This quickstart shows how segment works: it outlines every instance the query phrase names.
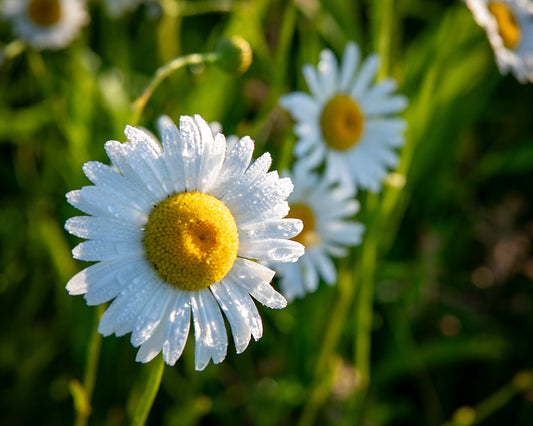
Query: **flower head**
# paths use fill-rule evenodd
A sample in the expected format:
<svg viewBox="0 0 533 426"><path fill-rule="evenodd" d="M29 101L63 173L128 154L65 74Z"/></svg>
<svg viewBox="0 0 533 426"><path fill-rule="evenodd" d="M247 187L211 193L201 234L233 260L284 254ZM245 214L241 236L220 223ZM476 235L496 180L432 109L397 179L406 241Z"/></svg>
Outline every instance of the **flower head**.
<svg viewBox="0 0 533 426"><path fill-rule="evenodd" d="M325 160L327 178L340 180L344 184L350 184L373 191L378 191L388 169L396 166L399 158L393 149L404 144L403 132L406 126L405 120L390 115L403 111L407 104L405 96L392 94L396 88L396 82L389 78L374 84L378 65L378 55L372 55L365 60L357 73L360 53L356 43L347 43L340 68L331 50L323 50L317 70L310 65L303 66L303 73L312 94L297 92L282 96L280 103L292 114L296 121L295 132L299 138L295 147L295 155L312 168Z"/></svg>
<svg viewBox="0 0 533 426"><path fill-rule="evenodd" d="M305 253L297 262L289 264L277 264L272 267L279 273L281 290L284 296L290 301L297 297L302 297L309 292L314 292L317 288L321 278L328 284L333 285L337 280L337 273L331 257L341 257L347 255L347 248L360 244L364 228L363 224L350 220L359 209L359 203L355 200L353 187L330 182L307 169L297 162L290 177L294 184L294 190L288 198L290 208L289 217L301 219L304 225L303 231L292 239L303 244L306 248Z"/></svg>
<svg viewBox="0 0 533 426"><path fill-rule="evenodd" d="M246 348L252 335L257 340L262 336L262 321L250 296L271 308L283 308L287 301L269 285L275 272L258 262L295 262L303 253L303 247L290 239L302 231L300 220L284 218L290 209L286 200L293 187L289 178L280 179L277 172L268 172L272 160L268 153L251 163L254 143L246 136L229 149L222 133L215 136L201 116L180 118L179 131L169 118L163 116L158 123L163 146L148 132L128 125L125 132L129 142L108 141L105 146L113 166L91 161L84 165L84 172L94 185L67 193L67 199L72 205L89 215L70 218L64 227L72 234L90 240L81 243L73 249L74 258L98 262L76 274L66 286L71 295L84 294L88 305L97 305L114 299L100 320L99 331L103 335L131 333L131 344L140 347L136 360L147 363L162 350L164 361L172 366L182 354L189 332L191 312L196 342L196 369L203 370L211 358L215 364L224 360L227 348L227 336L221 309L232 328L237 354Z"/></svg>
<svg viewBox="0 0 533 426"><path fill-rule="evenodd" d="M37 49L57 49L64 48L79 34L81 27L89 22L89 17L83 0L7 0L3 3L1 11L3 15L13 22L15 33L33 47Z"/></svg>
<svg viewBox="0 0 533 426"><path fill-rule="evenodd" d="M485 29L489 41L495 53L496 61L502 75L512 71L517 79L522 83L533 82L533 4L528 0L502 0L498 1L484 0L465 0L467 5L473 13L474 18L479 25Z"/></svg>

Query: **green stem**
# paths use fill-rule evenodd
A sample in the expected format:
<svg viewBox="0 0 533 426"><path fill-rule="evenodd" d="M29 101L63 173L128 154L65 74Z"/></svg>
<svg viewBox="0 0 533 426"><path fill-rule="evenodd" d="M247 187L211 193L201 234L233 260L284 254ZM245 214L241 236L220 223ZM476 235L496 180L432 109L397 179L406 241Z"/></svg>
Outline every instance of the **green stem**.
<svg viewBox="0 0 533 426"><path fill-rule="evenodd" d="M390 66L390 59L391 41L393 21L392 23L393 15L393 0L382 0L378 7L380 8L378 24L380 29L377 38L377 51L380 56L380 68L378 74L378 78L382 78L388 75L388 71Z"/></svg>
<svg viewBox="0 0 533 426"><path fill-rule="evenodd" d="M77 381L72 381L70 385L71 392L73 396L76 415L74 424L77 426L83 426L87 425L88 419L92 410L91 405L91 400L95 385L97 375L99 358L101 349L102 337L97 331L99 320L105 309L105 305L99 305L95 313L94 323L91 333L91 338L88 349L86 365L84 378L82 385Z"/></svg>
<svg viewBox="0 0 533 426"><path fill-rule="evenodd" d="M143 111L148 101L155 90L165 78L167 78L171 73L184 66L201 64L206 63L212 63L219 59L219 55L214 53L199 54L195 53L177 58L160 67L156 72L154 76L140 97L135 100L133 104L133 109L134 113L131 125L136 125L138 124Z"/></svg>
<svg viewBox="0 0 533 426"><path fill-rule="evenodd" d="M144 391L133 415L131 426L144 426L151 409L159 388L163 374L164 368L164 363L162 355L159 355L149 364L150 370L144 386Z"/></svg>
<svg viewBox="0 0 533 426"><path fill-rule="evenodd" d="M222 12L230 12L232 8L232 0L202 0L193 2L170 0L163 1L163 6L166 14L173 18L184 16L192 16L211 13Z"/></svg>
<svg viewBox="0 0 533 426"><path fill-rule="evenodd" d="M306 405L303 410L299 423L300 426L307 426L313 424L317 414L330 392L331 387L333 383L333 376L331 370L331 365L332 355L336 349L347 315L353 299L354 291L356 280L355 275L351 275L351 266L354 261L353 256L349 256L341 260L339 269L338 286L338 296L334 307L331 311L331 316L328 321L328 326L325 332L321 349L316 365L314 381L310 395Z"/></svg>

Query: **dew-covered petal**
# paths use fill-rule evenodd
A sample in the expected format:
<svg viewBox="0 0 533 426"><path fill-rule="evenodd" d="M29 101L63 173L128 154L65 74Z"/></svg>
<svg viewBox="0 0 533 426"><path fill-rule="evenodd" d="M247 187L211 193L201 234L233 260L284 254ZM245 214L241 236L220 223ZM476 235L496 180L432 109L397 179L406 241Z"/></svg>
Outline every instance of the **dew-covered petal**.
<svg viewBox="0 0 533 426"><path fill-rule="evenodd" d="M168 306L173 300L176 290L169 285L163 284L154 292L142 310L136 322L131 335L131 342L134 347L136 347L144 343L149 339L160 322L164 320L164 316L167 311Z"/></svg>
<svg viewBox="0 0 533 426"><path fill-rule="evenodd" d="M153 293L159 286L163 284L153 271L146 269L138 274L132 281L111 304L102 316L98 328L98 332L105 336L115 333L118 336L131 332L142 309Z"/></svg>
<svg viewBox="0 0 533 426"><path fill-rule="evenodd" d="M225 358L227 349L227 337L223 318L218 305L211 292L207 289L203 289L196 292L191 299L191 303L196 344L195 368L199 371L203 370L207 365L211 357L215 364L219 363Z"/></svg>
<svg viewBox="0 0 533 426"><path fill-rule="evenodd" d="M133 240L129 241L115 241L89 240L79 244L72 250L73 258L85 261L94 261L115 260L129 258L142 255L145 252L141 241L137 241Z"/></svg>
<svg viewBox="0 0 533 426"><path fill-rule="evenodd" d="M99 305L113 299L125 289L139 273L139 270L144 267L144 259L138 258L109 262L100 262L86 269L85 280L90 280L87 291L84 297L89 306Z"/></svg>
<svg viewBox="0 0 533 426"><path fill-rule="evenodd" d="M97 239L109 241L138 240L142 239L143 232L141 227L122 221L113 218L89 216L77 216L68 219L65 224L65 229L72 234L78 237L88 239Z"/></svg>
<svg viewBox="0 0 533 426"><path fill-rule="evenodd" d="M181 356L185 346L188 337L190 326L190 313L191 309L189 299L189 292L181 291L177 295L171 307L165 332L163 344L163 356L166 363L173 366Z"/></svg>
<svg viewBox="0 0 533 426"><path fill-rule="evenodd" d="M185 189L188 191L192 191L198 189L198 182L202 157L202 152L203 148L200 130L192 117L186 116L181 116L179 122L181 154L184 168L185 184Z"/></svg>
<svg viewBox="0 0 533 426"><path fill-rule="evenodd" d="M150 338L140 346L135 359L136 362L147 363L153 360L161 351L162 346L164 338L165 328L165 322L161 321L156 327L153 332Z"/></svg>
<svg viewBox="0 0 533 426"><path fill-rule="evenodd" d="M232 295L228 292L226 287L220 283L214 283L210 288L218 303L224 313L230 324L237 353L242 353L247 347L251 337L251 332L245 319L249 314L247 311L246 306L242 304L240 300L232 298Z"/></svg>
<svg viewBox="0 0 533 426"><path fill-rule="evenodd" d="M168 176L171 181L173 190L176 194L185 191L185 173L183 161L181 154L181 141L179 131L171 119L167 116L161 116L158 120L157 125L161 135L163 150L163 158L167 171Z"/></svg>
<svg viewBox="0 0 533 426"><path fill-rule="evenodd" d="M294 237L300 233L303 228L303 224L301 220L293 218L286 218L284 219L273 219L245 225L239 226L239 242L245 242L268 238L269 239L289 239Z"/></svg>
<svg viewBox="0 0 533 426"><path fill-rule="evenodd" d="M277 309L284 308L288 302L282 295L275 291L269 283L270 283L275 272L263 265L246 259L237 258L230 273L235 281L252 296L261 303L271 308Z"/></svg>
<svg viewBox="0 0 533 426"><path fill-rule="evenodd" d="M266 262L295 262L298 258L304 254L304 246L297 242L292 240L278 239L259 239L257 240L252 240L240 241L238 253L239 256Z"/></svg>

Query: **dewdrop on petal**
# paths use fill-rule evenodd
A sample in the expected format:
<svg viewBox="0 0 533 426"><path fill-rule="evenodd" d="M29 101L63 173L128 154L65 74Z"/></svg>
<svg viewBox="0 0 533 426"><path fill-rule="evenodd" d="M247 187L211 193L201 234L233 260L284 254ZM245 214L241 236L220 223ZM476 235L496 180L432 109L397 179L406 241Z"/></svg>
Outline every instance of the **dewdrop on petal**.
<svg viewBox="0 0 533 426"><path fill-rule="evenodd" d="M228 343L223 313L230 325L237 353L245 350L252 336L257 340L263 335L262 322L252 298L271 308L284 308L288 302L269 285L275 272L261 263L294 262L304 253L303 245L291 240L302 230L302 221L285 217L289 210L287 198L294 187L289 178L279 178L276 171L268 172L272 160L268 153L251 162L254 144L248 136L229 146L221 133L214 135L206 122L198 115L181 117L179 130L168 117L160 117L158 125L162 138L161 146L152 134L138 128L127 126L125 132L128 142L107 141L105 149L112 162L111 167L95 161L84 164L83 171L94 184L67 194L68 202L88 215L70 218L64 226L69 232L86 240L72 250L75 258L96 263L81 271L68 282L67 289L71 295L84 294L88 306L112 301L100 320L98 331L103 335L131 333L131 344L139 349L136 361L149 362L162 350L164 362L172 366L180 358L188 337L192 317L196 345L195 364L197 370L203 370L211 359L217 364L225 358Z"/></svg>
<svg viewBox="0 0 533 426"><path fill-rule="evenodd" d="M218 56L216 63L218 66L228 72L236 74L242 74L248 70L252 62L252 50L248 42L240 36L234 36L233 37L220 39L216 45L215 52Z"/></svg>

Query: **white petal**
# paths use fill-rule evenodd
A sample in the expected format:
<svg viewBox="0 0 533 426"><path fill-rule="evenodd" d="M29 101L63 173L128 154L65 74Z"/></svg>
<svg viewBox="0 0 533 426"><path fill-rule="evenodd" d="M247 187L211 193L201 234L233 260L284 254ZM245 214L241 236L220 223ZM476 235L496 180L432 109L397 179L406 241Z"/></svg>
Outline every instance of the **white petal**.
<svg viewBox="0 0 533 426"><path fill-rule="evenodd" d="M102 316L98 328L98 332L105 336L115 333L118 336L131 332L142 309L153 293L159 286L163 284L157 276L154 276L155 272L147 270L135 277L132 281L111 304Z"/></svg>
<svg viewBox="0 0 533 426"><path fill-rule="evenodd" d="M286 109L287 109L294 118L299 121L317 120L320 111L318 103L308 94L303 92L295 92L282 96L280 99L280 104Z"/></svg>
<svg viewBox="0 0 533 426"><path fill-rule="evenodd" d="M143 255L144 249L141 241L137 241L133 240L129 241L114 241L90 240L78 244L72 251L73 257L80 260L89 261L99 261L125 259Z"/></svg>
<svg viewBox="0 0 533 426"><path fill-rule="evenodd" d="M227 154L218 176L211 189L210 193L220 199L234 183L239 180L249 166L252 156L254 148L254 143L248 136L240 140L231 151Z"/></svg>
<svg viewBox="0 0 533 426"><path fill-rule="evenodd" d="M157 325L149 340L142 344L137 353L135 360L137 362L145 363L149 362L158 355L161 350L164 338L165 326L164 320Z"/></svg>
<svg viewBox="0 0 533 426"><path fill-rule="evenodd" d="M185 189L188 191L192 191L198 189L198 181L200 169L202 150L202 143L200 130L192 117L186 116L181 116L179 122L181 153L184 167L185 183Z"/></svg>
<svg viewBox="0 0 533 426"><path fill-rule="evenodd" d="M169 285L165 285L163 284L154 292L142 310L136 322L130 339L133 346L136 347L144 343L151 338L153 333L156 328L164 318L164 316L167 311L168 306L172 301L176 290Z"/></svg>
<svg viewBox="0 0 533 426"><path fill-rule="evenodd" d="M87 273L85 279L89 282L88 289L84 297L88 305L96 305L107 302L115 297L123 291L144 268L144 259L127 260L114 262L100 262L86 269Z"/></svg>
<svg viewBox="0 0 533 426"><path fill-rule="evenodd" d="M239 228L239 241L242 242L250 241L267 238L272 239L289 239L294 237L300 233L303 229L303 223L301 220L292 218L288 218L284 219L273 219L241 226Z"/></svg>
<svg viewBox="0 0 533 426"><path fill-rule="evenodd" d="M347 92L354 76L357 67L359 62L360 52L358 47L356 43L351 42L346 45L343 56L339 78L339 92Z"/></svg>
<svg viewBox="0 0 533 426"><path fill-rule="evenodd" d="M177 128L170 118L166 116L161 116L158 120L158 128L161 135L164 155L163 158L166 166L167 172L172 184L173 190L176 193L182 193L185 189L185 174L183 161L181 155L181 150L180 146L181 142L180 138L180 134Z"/></svg>
<svg viewBox="0 0 533 426"><path fill-rule="evenodd" d="M332 285L336 283L337 279L337 272L334 264L332 260L321 250L315 250L308 253L313 260L314 264L317 269L319 274L328 285Z"/></svg>
<svg viewBox="0 0 533 426"><path fill-rule="evenodd" d="M354 98L359 99L366 90L371 82L376 76L379 64L379 58L377 54L373 54L368 56L362 65L356 80L351 90L351 94Z"/></svg>
<svg viewBox="0 0 533 426"><path fill-rule="evenodd" d="M210 145L204 144L204 152L202 158L198 190L202 192L209 193L211 188L216 181L223 164L225 154L226 144L225 138L222 134L218 134L214 139L211 137Z"/></svg>
<svg viewBox="0 0 533 426"><path fill-rule="evenodd" d="M237 258L230 272L227 277L231 274L231 278L256 299L261 303L271 308L277 309L284 308L287 303L286 299L280 294L275 291L269 283L274 275L274 271L262 265L245 259Z"/></svg>
<svg viewBox="0 0 533 426"><path fill-rule="evenodd" d="M217 300L230 324L237 353L242 353L247 347L251 337L251 332L245 319L248 314L246 307L238 300L234 299L223 284L219 283L216 283L209 287L211 291Z"/></svg>
<svg viewBox="0 0 533 426"><path fill-rule="evenodd" d="M195 368L199 371L204 369L211 358L215 364L221 362L225 357L227 349L227 337L225 328L223 318L218 305L211 292L207 289L197 291L191 299L196 345Z"/></svg>
<svg viewBox="0 0 533 426"><path fill-rule="evenodd" d="M282 239L259 239L257 240L248 240L239 242L239 246L238 255L242 257L268 262L295 262L298 258L304 254L304 246L295 241Z"/></svg>
<svg viewBox="0 0 533 426"><path fill-rule="evenodd" d="M190 325L190 311L189 292L179 292L171 307L168 323L165 331L165 335L163 345L163 356L166 363L170 365L174 365L181 355L184 349L188 337Z"/></svg>
<svg viewBox="0 0 533 426"><path fill-rule="evenodd" d="M318 66L318 70L324 97L329 98L333 95L336 89L336 85L338 80L338 64L335 56L331 50L326 49L321 52L320 56L320 60Z"/></svg>
<svg viewBox="0 0 533 426"><path fill-rule="evenodd" d="M306 292L310 293L316 291L319 283L319 278L314 264L310 256L305 256L300 259L304 285Z"/></svg>
<svg viewBox="0 0 533 426"><path fill-rule="evenodd" d="M314 67L308 64L303 66L302 71L310 91L317 100L321 102L325 99L323 90L320 83L317 72Z"/></svg>
<svg viewBox="0 0 533 426"><path fill-rule="evenodd" d="M383 99L378 99L371 103L366 103L362 105L366 114L370 114L385 115L389 114L398 113L404 110L408 103L406 97L401 95L396 95L391 97Z"/></svg>
<svg viewBox="0 0 533 426"><path fill-rule="evenodd" d="M131 240L142 240L143 232L140 227L112 218L88 216L77 216L68 219L65 224L65 229L72 234L81 238L92 239L98 239L110 241Z"/></svg>

